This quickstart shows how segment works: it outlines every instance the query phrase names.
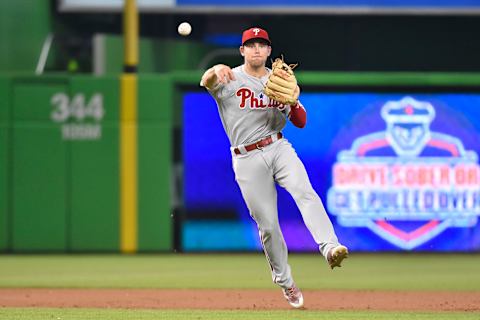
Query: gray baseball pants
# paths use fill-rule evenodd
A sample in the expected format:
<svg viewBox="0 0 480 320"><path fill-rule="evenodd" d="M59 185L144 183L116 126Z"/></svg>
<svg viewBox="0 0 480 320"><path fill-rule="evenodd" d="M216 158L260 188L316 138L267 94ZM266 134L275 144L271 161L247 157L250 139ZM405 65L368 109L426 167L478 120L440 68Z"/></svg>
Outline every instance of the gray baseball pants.
<svg viewBox="0 0 480 320"><path fill-rule="evenodd" d="M283 138L261 149L254 150L244 154L237 155L232 151L232 161L236 179L251 216L257 224L262 245L268 262L271 268L273 282L284 288L291 287L294 283L288 261L288 250L278 220L276 183L287 190L292 196L301 213L304 222L319 247L320 252L325 256L330 249L338 244L338 240L330 220L319 197L312 187L304 166L290 143Z"/></svg>

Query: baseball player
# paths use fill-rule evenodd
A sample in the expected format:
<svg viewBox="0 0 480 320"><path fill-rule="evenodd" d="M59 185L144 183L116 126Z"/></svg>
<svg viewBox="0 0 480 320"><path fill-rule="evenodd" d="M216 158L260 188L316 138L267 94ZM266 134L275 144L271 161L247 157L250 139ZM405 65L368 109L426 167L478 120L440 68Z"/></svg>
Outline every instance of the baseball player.
<svg viewBox="0 0 480 320"><path fill-rule="evenodd" d="M298 100L300 90L297 84L292 68L279 59L272 65L272 69L266 68L266 62L271 52L271 42L266 31L257 27L243 31L240 53L244 59L244 64L234 68L221 64L215 65L203 74L200 85L205 87L216 101L224 128L231 144L232 163L236 179L251 216L257 224L262 245L271 270L273 281L282 288L284 296L293 308L303 307L303 295L294 282L288 260L288 251L278 222L276 183L286 189L293 197L302 215L304 222L318 245L319 249L332 269L339 266L348 255L348 249L339 243L330 220L319 197L312 187L304 166L290 143L281 132L288 118L296 127L303 128L306 123L306 110Z"/></svg>

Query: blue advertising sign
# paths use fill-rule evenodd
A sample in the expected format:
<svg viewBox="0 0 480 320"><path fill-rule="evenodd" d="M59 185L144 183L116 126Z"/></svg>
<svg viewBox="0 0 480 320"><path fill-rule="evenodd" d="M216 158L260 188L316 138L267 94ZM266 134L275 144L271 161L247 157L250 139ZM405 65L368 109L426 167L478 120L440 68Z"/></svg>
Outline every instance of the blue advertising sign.
<svg viewBox="0 0 480 320"><path fill-rule="evenodd" d="M283 132L293 145L306 167L313 186L324 202L340 241L356 251L385 251L406 250L429 251L469 251L480 250L480 168L478 158L480 150L480 93L442 93L310 92L301 94L301 99L308 112L307 126L301 130L289 124ZM260 248L255 226L249 215L234 179L228 141L222 127L213 99L207 93L187 93L184 97L184 139L185 204L189 219L184 226L183 250L251 250ZM281 226L290 251L316 251L316 245L302 221L300 213L291 197L279 187L278 205ZM214 220L201 220L205 212L218 212L218 218ZM229 212L229 219L221 219L224 212Z"/></svg>
<svg viewBox="0 0 480 320"><path fill-rule="evenodd" d="M331 213L335 214L340 225L347 227L366 227L387 241L402 249L413 249L436 237L448 228L454 227L463 228L474 227L477 223L480 212L480 170L477 153L472 150L466 150L460 137L440 131L433 131L430 127L435 118L435 107L428 101L420 101L408 96L398 100L387 101L381 108L381 115L386 129L357 137L353 142L350 149L340 151L333 167L332 187L328 190L328 207Z"/></svg>

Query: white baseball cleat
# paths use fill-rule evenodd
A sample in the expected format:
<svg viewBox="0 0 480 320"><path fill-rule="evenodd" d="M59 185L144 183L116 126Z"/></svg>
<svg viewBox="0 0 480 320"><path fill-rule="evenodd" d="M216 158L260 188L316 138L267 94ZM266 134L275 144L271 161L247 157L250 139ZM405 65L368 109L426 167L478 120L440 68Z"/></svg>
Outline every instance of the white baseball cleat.
<svg viewBox="0 0 480 320"><path fill-rule="evenodd" d="M302 293L301 292L299 288L294 284L293 285L293 286L289 288L282 288L283 292L285 298L288 302L293 308L299 308L303 307L304 302Z"/></svg>
<svg viewBox="0 0 480 320"><path fill-rule="evenodd" d="M327 255L327 261L331 268L332 269L335 267L341 267L341 265L342 261L346 258L348 258L348 248L342 245L339 245L335 247L331 249L330 249Z"/></svg>

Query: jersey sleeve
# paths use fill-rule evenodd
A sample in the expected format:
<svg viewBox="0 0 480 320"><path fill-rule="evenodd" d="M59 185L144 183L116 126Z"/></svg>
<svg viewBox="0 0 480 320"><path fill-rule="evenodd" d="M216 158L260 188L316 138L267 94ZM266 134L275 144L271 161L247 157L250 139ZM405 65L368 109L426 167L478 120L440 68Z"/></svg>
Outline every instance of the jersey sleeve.
<svg viewBox="0 0 480 320"><path fill-rule="evenodd" d="M307 117L306 112L306 110L299 100L296 105L290 106L290 109L288 113L288 117L291 123L292 122L296 127L300 128L304 128L306 124Z"/></svg>
<svg viewBox="0 0 480 320"><path fill-rule="evenodd" d="M207 89L212 96L216 99L224 99L233 96L235 93L237 88L238 88L239 83L236 79L236 81L231 81L227 84L219 83L213 88L210 90Z"/></svg>
<svg viewBox="0 0 480 320"><path fill-rule="evenodd" d="M221 89L225 85L219 82L212 88L211 89L207 88L201 81L200 86L203 86L212 96L216 97Z"/></svg>

